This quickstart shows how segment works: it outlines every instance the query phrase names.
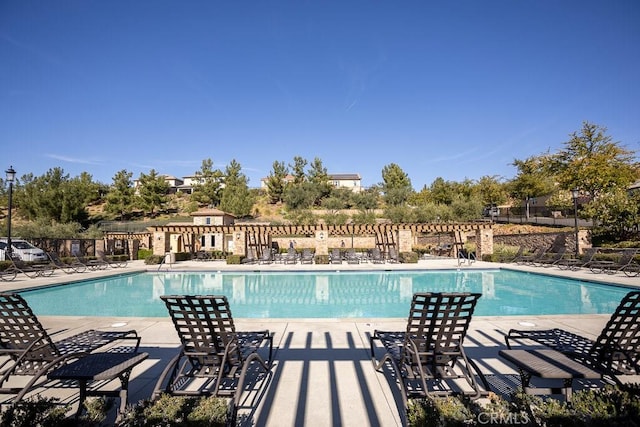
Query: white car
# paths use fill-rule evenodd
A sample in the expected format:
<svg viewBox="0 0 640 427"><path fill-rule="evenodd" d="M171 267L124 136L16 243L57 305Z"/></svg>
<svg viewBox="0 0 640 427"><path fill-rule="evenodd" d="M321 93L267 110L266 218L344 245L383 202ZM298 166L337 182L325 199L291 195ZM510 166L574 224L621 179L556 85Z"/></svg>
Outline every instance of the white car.
<svg viewBox="0 0 640 427"><path fill-rule="evenodd" d="M12 253L17 256L23 261L32 261L43 262L48 261L48 257L44 251L36 247L24 240L18 239L17 240L11 239ZM7 239L5 238L0 239L0 250L3 259L5 258L4 255L7 245Z"/></svg>

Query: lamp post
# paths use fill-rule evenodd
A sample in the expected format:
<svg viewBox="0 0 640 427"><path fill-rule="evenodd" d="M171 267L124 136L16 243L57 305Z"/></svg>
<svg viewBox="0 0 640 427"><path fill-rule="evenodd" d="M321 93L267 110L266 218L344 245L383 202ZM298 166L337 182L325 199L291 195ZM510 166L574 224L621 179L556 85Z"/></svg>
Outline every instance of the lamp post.
<svg viewBox="0 0 640 427"><path fill-rule="evenodd" d="M13 185L15 178L16 171L11 167L5 171L6 175L6 180L9 184L8 203L7 231L7 245L5 251L5 256L8 256L8 258L11 258L12 252L11 229L12 213L12 197Z"/></svg>
<svg viewBox="0 0 640 427"><path fill-rule="evenodd" d="M574 205L574 216L575 238L575 251L577 257L579 254L579 230L578 226L577 207L577 202L579 194L579 189L572 189L571 192Z"/></svg>

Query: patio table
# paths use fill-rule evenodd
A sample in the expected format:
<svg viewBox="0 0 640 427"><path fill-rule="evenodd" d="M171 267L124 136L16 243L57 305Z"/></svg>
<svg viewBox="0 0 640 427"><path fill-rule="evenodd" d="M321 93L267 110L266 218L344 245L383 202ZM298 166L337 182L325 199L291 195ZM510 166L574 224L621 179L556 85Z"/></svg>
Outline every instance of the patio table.
<svg viewBox="0 0 640 427"><path fill-rule="evenodd" d="M513 349L509 350L500 350L499 355L515 365L519 369L521 377L523 390L528 394L563 394L567 402L571 400L572 389L574 379L601 379L601 374L585 366L557 351L549 349ZM532 377L554 380L562 380L562 387L531 387L530 382Z"/></svg>

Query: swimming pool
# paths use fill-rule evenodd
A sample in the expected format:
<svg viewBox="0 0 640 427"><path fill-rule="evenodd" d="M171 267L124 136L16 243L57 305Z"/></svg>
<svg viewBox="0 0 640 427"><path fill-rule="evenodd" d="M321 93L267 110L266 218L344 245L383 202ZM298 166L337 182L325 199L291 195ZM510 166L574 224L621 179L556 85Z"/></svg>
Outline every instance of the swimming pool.
<svg viewBox="0 0 640 427"><path fill-rule="evenodd" d="M288 273L264 272L200 272L136 273L21 292L37 315L108 316L139 317L168 317L167 310L158 296L168 294L223 294L228 297L234 317L245 318L403 318L407 316L412 295L416 292L481 292L482 296L475 310L475 315L497 316L561 314L611 314L629 288L561 278L529 273L495 269L466 271L442 270L433 271L337 272L292 272Z"/></svg>

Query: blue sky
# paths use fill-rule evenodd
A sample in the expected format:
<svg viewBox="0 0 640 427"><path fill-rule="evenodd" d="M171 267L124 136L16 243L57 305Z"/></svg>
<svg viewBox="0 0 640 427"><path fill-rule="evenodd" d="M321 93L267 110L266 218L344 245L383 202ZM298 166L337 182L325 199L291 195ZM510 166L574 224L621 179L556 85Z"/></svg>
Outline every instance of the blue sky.
<svg viewBox="0 0 640 427"><path fill-rule="evenodd" d="M125 168L137 177L152 170L181 177L193 174L207 157L221 170L232 158L240 163L253 188L270 173L274 160L292 164L294 156L322 160L329 173L359 173L366 187L380 182L382 167L395 162L408 174L416 191L439 177L452 181L476 180L486 175L510 179L516 174L511 162L560 148L585 120L608 128L608 134L627 148L640 153L640 1L628 0L293 1L0 0L0 142L3 171L11 165L19 172L39 175L56 166L73 176L87 170L98 182L111 183L116 172Z"/></svg>

